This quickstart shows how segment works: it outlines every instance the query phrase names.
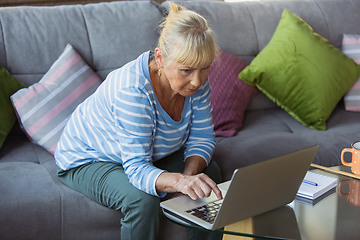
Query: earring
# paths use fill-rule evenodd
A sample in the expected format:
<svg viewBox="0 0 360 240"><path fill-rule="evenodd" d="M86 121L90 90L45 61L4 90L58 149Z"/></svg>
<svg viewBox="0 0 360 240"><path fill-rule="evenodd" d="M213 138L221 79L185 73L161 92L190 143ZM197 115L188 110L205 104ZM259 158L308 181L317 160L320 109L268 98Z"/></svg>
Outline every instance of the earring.
<svg viewBox="0 0 360 240"><path fill-rule="evenodd" d="M161 76L161 72L159 68L158 71L158 73L157 71L159 78Z"/></svg>

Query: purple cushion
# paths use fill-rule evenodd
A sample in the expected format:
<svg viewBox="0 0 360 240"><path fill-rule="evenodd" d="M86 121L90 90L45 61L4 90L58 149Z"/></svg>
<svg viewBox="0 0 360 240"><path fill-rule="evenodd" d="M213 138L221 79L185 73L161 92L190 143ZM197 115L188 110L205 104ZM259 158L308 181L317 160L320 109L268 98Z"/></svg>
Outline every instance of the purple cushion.
<svg viewBox="0 0 360 240"><path fill-rule="evenodd" d="M233 55L224 51L220 50L218 55L212 65L209 74L209 79L211 87L211 103L213 110L212 117L213 115L214 128L216 136L230 137L236 135L242 126L244 113L250 101L251 97L258 93L258 89L247 84L238 78L238 74L248 65L248 63Z"/></svg>

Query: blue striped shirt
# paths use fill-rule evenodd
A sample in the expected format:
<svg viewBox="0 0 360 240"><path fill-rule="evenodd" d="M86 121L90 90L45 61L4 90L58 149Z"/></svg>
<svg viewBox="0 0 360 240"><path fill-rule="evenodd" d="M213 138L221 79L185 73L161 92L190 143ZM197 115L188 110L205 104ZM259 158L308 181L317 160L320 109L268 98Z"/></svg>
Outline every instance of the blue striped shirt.
<svg viewBox="0 0 360 240"><path fill-rule="evenodd" d="M210 85L208 79L194 95L186 98L180 121L174 121L164 110L157 99L151 82L148 65L149 52L145 52L135 60L112 72L108 76L95 93L78 106L71 116L59 141L55 154L56 163L61 169L66 170L91 162L100 161L106 161L121 164L131 183L137 188L150 194L158 196L155 186L156 179L164 171L153 166L153 162L162 158L176 151L185 145L184 159L193 155L201 156L208 164L211 158L215 145L210 100Z"/></svg>

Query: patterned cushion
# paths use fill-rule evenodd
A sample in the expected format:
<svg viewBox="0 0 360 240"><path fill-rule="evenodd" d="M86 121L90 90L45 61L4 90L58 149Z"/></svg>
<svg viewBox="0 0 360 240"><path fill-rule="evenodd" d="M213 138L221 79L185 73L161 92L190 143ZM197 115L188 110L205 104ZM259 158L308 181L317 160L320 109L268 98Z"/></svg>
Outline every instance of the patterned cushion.
<svg viewBox="0 0 360 240"><path fill-rule="evenodd" d="M213 110L213 118L215 134L218 136L230 137L235 135L242 126L244 114L252 96L253 96L258 92L257 88L248 85L238 78L238 74L249 64L244 61L227 52L220 50L217 57L211 66L209 74L209 79L211 87L211 103Z"/></svg>
<svg viewBox="0 0 360 240"><path fill-rule="evenodd" d="M360 65L360 35L352 35L344 34L343 38L342 47L342 51L349 57L353 59L356 63ZM344 96L345 108L346 110L351 111L360 111L360 77Z"/></svg>
<svg viewBox="0 0 360 240"><path fill-rule="evenodd" d="M78 105L94 92L100 84L101 80L95 72L88 66L77 52L68 44L61 55L39 82L27 88L22 89L11 96L12 103L17 113L19 120L23 129L31 140L35 143L43 147L51 153L54 154L57 144L63 129L67 122L69 117Z"/></svg>

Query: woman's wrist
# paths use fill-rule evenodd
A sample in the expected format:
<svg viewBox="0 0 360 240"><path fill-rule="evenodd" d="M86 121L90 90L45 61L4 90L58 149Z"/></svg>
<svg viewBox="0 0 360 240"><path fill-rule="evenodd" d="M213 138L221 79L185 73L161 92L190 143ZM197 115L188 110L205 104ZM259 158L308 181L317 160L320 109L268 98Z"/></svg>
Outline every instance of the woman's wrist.
<svg viewBox="0 0 360 240"><path fill-rule="evenodd" d="M206 161L201 157L199 156L190 156L192 157L188 157L185 161L185 165L183 173L185 175L196 175L200 173L204 170L207 165Z"/></svg>
<svg viewBox="0 0 360 240"><path fill-rule="evenodd" d="M157 192L166 192L168 193L172 192L176 192L175 186L184 178L183 174L179 173L176 173L164 172L160 174L155 184Z"/></svg>

